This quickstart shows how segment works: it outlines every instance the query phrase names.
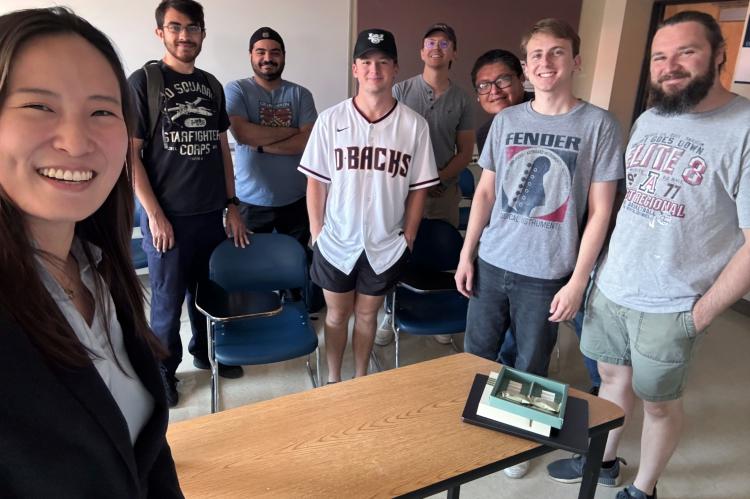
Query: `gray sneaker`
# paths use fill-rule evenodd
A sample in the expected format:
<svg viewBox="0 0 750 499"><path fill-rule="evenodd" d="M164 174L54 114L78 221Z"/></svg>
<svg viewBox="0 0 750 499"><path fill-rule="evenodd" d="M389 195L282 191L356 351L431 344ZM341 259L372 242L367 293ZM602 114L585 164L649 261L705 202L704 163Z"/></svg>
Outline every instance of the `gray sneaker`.
<svg viewBox="0 0 750 499"><path fill-rule="evenodd" d="M616 499L657 499L657 494L655 486L653 493L650 497L642 491L631 484L622 490L617 493Z"/></svg>
<svg viewBox="0 0 750 499"><path fill-rule="evenodd" d="M394 339L394 333L392 329L392 315L387 313L386 313L381 323L376 332L374 343L379 346L385 346L391 343Z"/></svg>
<svg viewBox="0 0 750 499"><path fill-rule="evenodd" d="M587 460L585 456L576 454L571 458L558 460L551 463L547 466L549 478L562 483L578 483L582 481L583 469ZM627 465L624 459L617 457L612 468L601 468L598 480L598 484L609 487L615 487L619 486L621 482L620 471L620 462Z"/></svg>

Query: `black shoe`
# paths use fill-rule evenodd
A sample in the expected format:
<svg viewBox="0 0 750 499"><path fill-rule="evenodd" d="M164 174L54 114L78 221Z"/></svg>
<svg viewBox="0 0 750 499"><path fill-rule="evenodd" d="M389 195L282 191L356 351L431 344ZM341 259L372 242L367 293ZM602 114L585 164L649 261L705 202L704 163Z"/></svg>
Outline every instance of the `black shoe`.
<svg viewBox="0 0 750 499"><path fill-rule="evenodd" d="M595 396L598 396L599 392L599 386L592 386L589 391L589 393Z"/></svg>
<svg viewBox="0 0 750 499"><path fill-rule="evenodd" d="M656 487L654 487L653 495L647 495L642 491L631 484L617 494L616 499L657 499Z"/></svg>
<svg viewBox="0 0 750 499"><path fill-rule="evenodd" d="M245 374L241 366L230 366L219 363L219 376L226 379L236 379L240 378ZM211 366L208 360L199 359L198 357L194 357L193 362L194 367L204 370L210 370Z"/></svg>
<svg viewBox="0 0 750 499"><path fill-rule="evenodd" d="M179 396L176 387L178 381L176 377L172 374L168 372L165 368L161 368L160 370L163 384L165 392L167 404L169 408L173 408L177 405L179 400Z"/></svg>

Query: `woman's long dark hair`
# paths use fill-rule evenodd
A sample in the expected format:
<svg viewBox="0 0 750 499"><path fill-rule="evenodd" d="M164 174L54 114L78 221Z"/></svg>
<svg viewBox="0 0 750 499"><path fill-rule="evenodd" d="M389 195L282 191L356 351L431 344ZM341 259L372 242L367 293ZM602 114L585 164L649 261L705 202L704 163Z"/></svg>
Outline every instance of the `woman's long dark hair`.
<svg viewBox="0 0 750 499"><path fill-rule="evenodd" d="M49 363L64 367L80 367L89 364L89 356L39 277L35 256L40 253L34 246L23 214L0 187L0 310L18 323L31 342ZM98 270L115 303L115 311L125 334L132 332L149 346L155 355L160 356L165 352L150 330L145 317L143 292L131 262L130 245L133 224L134 198L130 153L129 149L123 170L114 187L100 208L75 226L75 233L80 240L92 243L102 249L102 260ZM118 56L108 38L97 29L68 9L56 8L21 10L0 16L0 109L7 95L7 85L14 58L21 46L39 37L54 35L78 35L85 39L103 55L109 63L119 83L124 116L129 137L132 129L133 117L129 87ZM0 348L2 348L2 335L8 331L0 331Z"/></svg>

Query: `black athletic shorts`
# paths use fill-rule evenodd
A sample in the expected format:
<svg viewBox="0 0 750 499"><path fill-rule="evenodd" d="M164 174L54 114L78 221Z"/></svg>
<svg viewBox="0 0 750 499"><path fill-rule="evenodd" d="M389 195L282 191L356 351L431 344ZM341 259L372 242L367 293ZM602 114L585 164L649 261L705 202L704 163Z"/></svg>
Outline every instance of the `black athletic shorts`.
<svg viewBox="0 0 750 499"><path fill-rule="evenodd" d="M388 293L398 280L410 257L410 252L407 248L395 264L380 274L376 274L369 263L364 250L361 254L349 275L343 273L324 258L315 244L313 248L313 259L310 271L310 276L313 282L325 290L338 293L344 293L354 290L358 293L374 296L382 296Z"/></svg>

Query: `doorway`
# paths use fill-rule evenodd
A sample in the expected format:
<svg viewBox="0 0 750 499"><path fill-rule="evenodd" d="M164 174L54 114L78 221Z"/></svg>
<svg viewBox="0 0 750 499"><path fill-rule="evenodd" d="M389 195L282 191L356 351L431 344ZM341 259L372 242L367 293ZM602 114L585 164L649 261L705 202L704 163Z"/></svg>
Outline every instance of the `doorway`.
<svg viewBox="0 0 750 499"><path fill-rule="evenodd" d="M693 10L709 14L718 22L725 40L727 49L727 61L720 75L721 81L725 88L731 88L732 81L742 41L744 24L747 14L749 0L729 0L708 2L696 0L656 0L654 4L649 29L648 40L651 40L659 24L664 20L682 11ZM650 46L647 46L641 73L638 91L633 116L633 122L648 106L649 61Z"/></svg>

